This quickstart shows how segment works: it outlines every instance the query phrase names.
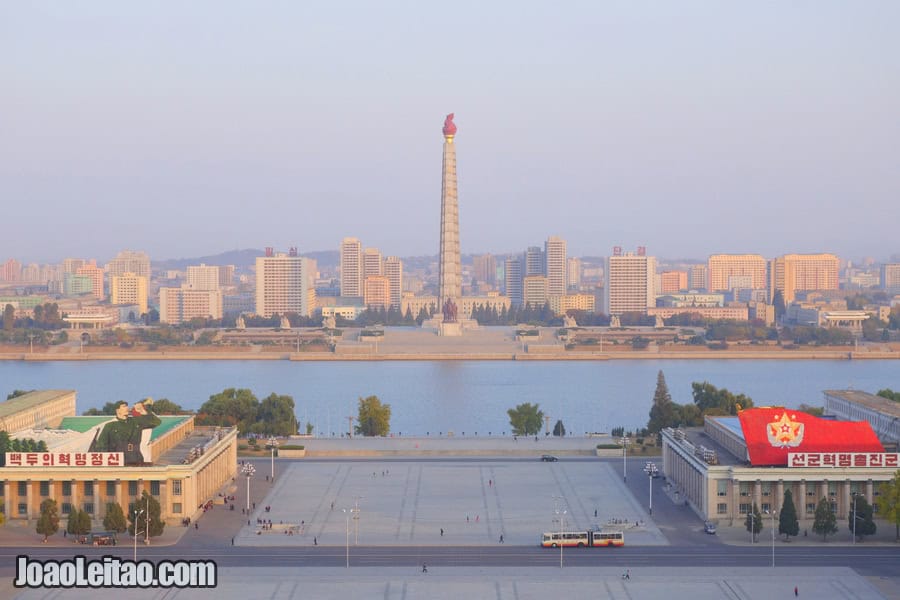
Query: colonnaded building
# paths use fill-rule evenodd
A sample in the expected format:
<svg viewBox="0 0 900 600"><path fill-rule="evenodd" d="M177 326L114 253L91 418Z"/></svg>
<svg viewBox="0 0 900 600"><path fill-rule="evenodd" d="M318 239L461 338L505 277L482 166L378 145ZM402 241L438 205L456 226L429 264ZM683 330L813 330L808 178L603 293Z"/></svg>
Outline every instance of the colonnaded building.
<svg viewBox="0 0 900 600"><path fill-rule="evenodd" d="M92 515L96 528L105 515L107 503L117 502L126 513L129 505L146 491L160 502L162 518L171 524L195 515L201 505L214 497L223 484L235 476L237 465L237 428L195 427L193 415L153 416L150 400L123 407L119 416L75 416L76 392L69 390L44 390L32 392L0 403L0 431L6 431L12 439L44 441L48 449L42 452L7 452L0 457L0 498L8 519L32 520L39 517L42 500L56 499L63 519L76 507ZM132 432L129 440L125 432Z"/></svg>
<svg viewBox="0 0 900 600"><path fill-rule="evenodd" d="M811 525L818 502L825 497L840 520L851 511L854 494L863 495L871 505L877 505L879 484L892 479L900 466L897 445L900 440L900 404L860 391L825 391L826 416L822 418L781 407L754 408L741 411L737 417L707 417L703 428L662 430L664 472L669 483L675 487L676 498L687 502L702 518L734 525L743 522L755 503L762 513L780 511L785 490L791 490L801 529Z"/></svg>

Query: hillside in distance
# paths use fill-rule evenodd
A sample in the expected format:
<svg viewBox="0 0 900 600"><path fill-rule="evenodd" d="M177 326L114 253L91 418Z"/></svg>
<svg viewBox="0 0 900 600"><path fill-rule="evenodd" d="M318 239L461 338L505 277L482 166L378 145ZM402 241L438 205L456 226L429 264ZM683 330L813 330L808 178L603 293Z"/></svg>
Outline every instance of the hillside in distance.
<svg viewBox="0 0 900 600"><path fill-rule="evenodd" d="M223 252L219 254L199 257L171 259L159 261L152 261L153 268L161 270L184 270L188 266L204 264L211 266L220 266L233 265L238 269L246 269L255 265L256 258L265 255L265 251L261 249L241 249ZM299 253L305 257L315 259L320 267L336 266L339 261L339 251L315 251Z"/></svg>

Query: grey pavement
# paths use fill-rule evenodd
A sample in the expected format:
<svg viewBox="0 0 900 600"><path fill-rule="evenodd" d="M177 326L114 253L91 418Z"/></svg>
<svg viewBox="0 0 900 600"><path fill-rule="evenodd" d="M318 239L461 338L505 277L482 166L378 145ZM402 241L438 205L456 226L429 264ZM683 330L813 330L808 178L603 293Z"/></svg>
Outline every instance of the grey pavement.
<svg viewBox="0 0 900 600"><path fill-rule="evenodd" d="M190 589L126 590L25 590L16 597L22 600L42 600L60 597L71 598L128 600L134 598L174 599L213 598L217 600L271 598L337 598L358 600L487 598L523 600L545 600L549 598L603 598L635 600L665 598L669 600L769 600L793 598L795 586L799 598L873 600L898 596L858 576L849 568L805 568L800 572L794 569L738 568L727 569L641 568L629 569L629 580L623 579L621 570L609 568L470 568L430 567L425 574L418 568L352 568L348 569L334 568L232 568L219 573L218 587L210 590Z"/></svg>

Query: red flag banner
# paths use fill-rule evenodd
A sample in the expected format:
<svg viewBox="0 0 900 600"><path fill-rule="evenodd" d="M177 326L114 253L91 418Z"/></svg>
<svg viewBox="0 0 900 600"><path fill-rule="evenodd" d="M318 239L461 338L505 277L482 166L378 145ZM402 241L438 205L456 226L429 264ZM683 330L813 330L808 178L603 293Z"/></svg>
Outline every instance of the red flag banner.
<svg viewBox="0 0 900 600"><path fill-rule="evenodd" d="M739 418L747 446L751 464L755 466L788 466L788 453L883 453L884 449L868 422L853 422L824 419L802 412L780 407L750 408L740 412Z"/></svg>

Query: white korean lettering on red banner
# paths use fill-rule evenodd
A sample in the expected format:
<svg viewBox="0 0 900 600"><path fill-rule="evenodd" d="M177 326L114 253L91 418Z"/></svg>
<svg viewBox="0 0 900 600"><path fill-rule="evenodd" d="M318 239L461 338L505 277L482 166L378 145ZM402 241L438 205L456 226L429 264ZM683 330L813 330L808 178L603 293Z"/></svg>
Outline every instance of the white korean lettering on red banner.
<svg viewBox="0 0 900 600"><path fill-rule="evenodd" d="M93 452L89 453L75 452L6 452L5 456L6 460L5 467L37 467L70 466L115 467L124 465L124 453L114 452Z"/></svg>
<svg viewBox="0 0 900 600"><path fill-rule="evenodd" d="M900 462L900 453L842 453L816 452L814 453L788 453L788 466L793 468L800 467L828 467L851 468L884 467L896 468Z"/></svg>

